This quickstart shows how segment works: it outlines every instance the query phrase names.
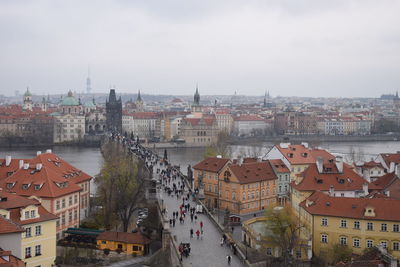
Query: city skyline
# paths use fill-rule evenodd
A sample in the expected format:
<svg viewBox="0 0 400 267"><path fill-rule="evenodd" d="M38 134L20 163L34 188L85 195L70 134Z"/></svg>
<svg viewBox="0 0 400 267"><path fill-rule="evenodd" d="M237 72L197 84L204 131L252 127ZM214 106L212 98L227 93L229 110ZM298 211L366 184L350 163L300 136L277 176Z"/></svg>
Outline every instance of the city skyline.
<svg viewBox="0 0 400 267"><path fill-rule="evenodd" d="M139 88L145 94L165 94L190 95L197 81L203 95L217 94L228 95L236 91L240 94L262 95L266 89L283 96L295 95L314 96L378 97L381 93L396 92L400 80L396 63L400 61L398 27L400 20L396 12L400 6L398 1L345 1L337 0L329 3L311 0L294 3L287 1L224 1L216 3L209 1L181 3L176 0L167 3L156 1L131 2L127 1L89 1L84 3L75 1L63 2L0 1L0 58L0 94L11 95L15 90L24 91L28 85L33 91L63 93L67 90L86 91L87 66L90 65L93 92L106 93L114 83L121 93L136 92Z"/></svg>

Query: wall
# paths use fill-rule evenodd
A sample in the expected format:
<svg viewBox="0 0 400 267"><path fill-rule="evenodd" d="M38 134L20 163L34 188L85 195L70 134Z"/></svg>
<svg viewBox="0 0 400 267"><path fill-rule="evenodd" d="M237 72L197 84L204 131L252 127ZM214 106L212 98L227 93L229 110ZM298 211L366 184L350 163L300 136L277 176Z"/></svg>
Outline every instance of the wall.
<svg viewBox="0 0 400 267"><path fill-rule="evenodd" d="M12 254L17 257L22 259L21 248L21 240L23 233L19 232L21 233L17 233L1 234L0 237L0 247L5 250L8 250L12 251Z"/></svg>

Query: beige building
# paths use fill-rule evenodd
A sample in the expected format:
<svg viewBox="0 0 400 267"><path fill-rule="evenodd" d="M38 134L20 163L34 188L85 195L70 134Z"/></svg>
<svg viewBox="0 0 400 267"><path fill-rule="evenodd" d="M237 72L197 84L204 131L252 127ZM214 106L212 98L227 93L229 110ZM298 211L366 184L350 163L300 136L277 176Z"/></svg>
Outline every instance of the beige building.
<svg viewBox="0 0 400 267"><path fill-rule="evenodd" d="M208 146L212 144L217 142L218 134L219 131L215 116L208 116L204 115L200 117L192 117L188 116L182 119L180 127L180 138L184 139L187 146L199 147Z"/></svg>

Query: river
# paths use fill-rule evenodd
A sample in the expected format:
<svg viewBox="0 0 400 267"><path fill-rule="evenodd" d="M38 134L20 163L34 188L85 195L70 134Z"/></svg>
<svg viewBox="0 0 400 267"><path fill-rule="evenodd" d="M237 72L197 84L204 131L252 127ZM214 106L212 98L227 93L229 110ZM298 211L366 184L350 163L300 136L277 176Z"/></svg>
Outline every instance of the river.
<svg viewBox="0 0 400 267"><path fill-rule="evenodd" d="M53 152L74 166L82 170L92 176L94 176L98 173L102 163L102 156L98 148L82 147L54 146L52 148ZM390 141L384 142L362 142L344 143L334 142L320 143L319 146L323 148L328 149L331 153L344 155L345 160L351 150L363 155L364 160L369 160L376 157L378 153L391 153L400 151L400 142ZM167 151L169 161L176 165L180 165L183 173L186 173L188 164L193 165L202 160L205 150L204 148L169 148ZM232 156L242 155L253 156L265 155L274 143L263 143L257 146L236 145L231 147ZM4 158L7 154L15 158L33 158L38 150L44 151L48 148L39 149L35 148L16 148L6 149L2 148L0 154L0 158ZM164 153L164 149L156 150L161 157ZM95 191L95 186L92 180L93 194Z"/></svg>

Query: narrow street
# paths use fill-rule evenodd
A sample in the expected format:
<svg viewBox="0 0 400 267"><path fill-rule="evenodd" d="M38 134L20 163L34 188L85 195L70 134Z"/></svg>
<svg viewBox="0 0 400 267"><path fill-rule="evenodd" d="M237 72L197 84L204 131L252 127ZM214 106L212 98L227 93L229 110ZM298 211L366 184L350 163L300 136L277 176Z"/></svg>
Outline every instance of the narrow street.
<svg viewBox="0 0 400 267"><path fill-rule="evenodd" d="M222 235L208 217L207 215L202 214L198 214L197 222L190 220L190 216L186 216L185 223L181 224L178 219L174 227L170 227L172 235L177 237L177 244L184 243L190 243L191 249L190 257L183 257L183 266L215 267L224 266L243 266L239 259L235 256L227 245L221 246L220 242ZM178 200L174 193L170 196L161 189L159 189L157 196L163 200L164 207L168 210L167 217L172 219L172 212L176 212L179 211L179 207L182 203L181 196ZM194 232L200 229L200 221L203 221L203 238L197 238L195 233L192 238L190 238L190 229L192 228ZM228 265L227 255L231 255L232 259L230 265ZM195 207L196 203L190 200L189 202L191 207Z"/></svg>

